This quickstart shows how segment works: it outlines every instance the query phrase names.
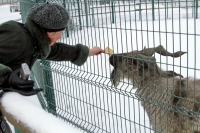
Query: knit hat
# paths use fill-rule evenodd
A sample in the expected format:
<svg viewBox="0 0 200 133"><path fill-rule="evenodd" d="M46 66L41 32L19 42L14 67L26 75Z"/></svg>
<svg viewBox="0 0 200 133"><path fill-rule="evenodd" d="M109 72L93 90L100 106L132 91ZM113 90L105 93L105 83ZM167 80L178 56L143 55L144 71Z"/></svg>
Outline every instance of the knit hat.
<svg viewBox="0 0 200 133"><path fill-rule="evenodd" d="M64 30L67 25L69 19L69 15L65 8L57 4L53 3L44 3L46 4L42 4L35 6L28 11L27 17L34 22L40 26L46 31L59 31Z"/></svg>

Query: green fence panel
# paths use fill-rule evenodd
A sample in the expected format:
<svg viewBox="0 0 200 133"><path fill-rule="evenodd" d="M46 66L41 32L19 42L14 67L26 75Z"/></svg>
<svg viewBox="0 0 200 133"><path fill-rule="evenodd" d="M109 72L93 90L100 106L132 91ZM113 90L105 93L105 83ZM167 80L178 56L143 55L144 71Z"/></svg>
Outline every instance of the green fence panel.
<svg viewBox="0 0 200 133"><path fill-rule="evenodd" d="M22 22L25 23L27 14L27 12L30 8L34 6L35 3L33 1L27 0L20 0L20 10L21 14Z"/></svg>
<svg viewBox="0 0 200 133"><path fill-rule="evenodd" d="M51 69L50 63L49 61L45 61L41 60L40 62L41 66L43 69L43 75L45 87L44 86L45 91L45 95L48 107L48 111L53 114L56 115L56 107L55 98L53 84ZM36 71L33 73L39 72L41 71Z"/></svg>
<svg viewBox="0 0 200 133"><path fill-rule="evenodd" d="M49 112L55 115L56 115L56 106L54 93L52 77L50 63L49 61L39 60L37 60L32 69L32 73L31 78L32 79L35 81L35 87L39 88L43 88L44 90L44 92L43 93L39 93L38 96L40 102L42 107Z"/></svg>
<svg viewBox="0 0 200 133"><path fill-rule="evenodd" d="M198 60L200 56L199 50L200 36L199 28L200 22L197 18L199 17L198 5L198 1L154 1L144 1L138 0L130 1L98 0L94 1L78 0L46 0L49 2L58 3L67 9L70 14L70 22L64 35L59 41L72 45L81 43L90 47L98 46L102 48L109 47L113 49L115 54L124 53L116 57L103 54L99 56L89 57L86 63L82 66L78 67L69 62L59 62L39 60L34 65L31 78L35 80L36 86L46 89L43 93L38 94L39 99L43 108L52 113L61 119L72 124L86 132L103 133L139 133L162 132L186 132L191 133L200 132L199 113L200 115L199 86L200 64ZM180 57L173 58L174 54L177 56L180 52L174 53L177 51L183 51L188 52ZM193 77L193 80L186 77ZM119 83L119 85L114 86L112 85ZM140 51L137 55L135 51ZM184 77L179 77L179 73ZM165 48L168 52L162 49ZM164 47L157 47L160 45Z"/></svg>
<svg viewBox="0 0 200 133"><path fill-rule="evenodd" d="M21 133L18 129L14 128L15 133Z"/></svg>

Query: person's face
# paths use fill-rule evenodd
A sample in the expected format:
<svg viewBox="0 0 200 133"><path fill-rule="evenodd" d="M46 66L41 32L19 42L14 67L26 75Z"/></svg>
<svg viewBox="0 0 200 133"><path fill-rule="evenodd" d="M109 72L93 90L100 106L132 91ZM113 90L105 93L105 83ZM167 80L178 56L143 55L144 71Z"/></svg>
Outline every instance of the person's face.
<svg viewBox="0 0 200 133"><path fill-rule="evenodd" d="M47 34L50 40L50 42L49 46L55 45L53 44L62 37L62 34L64 30L61 31L53 32L47 32Z"/></svg>

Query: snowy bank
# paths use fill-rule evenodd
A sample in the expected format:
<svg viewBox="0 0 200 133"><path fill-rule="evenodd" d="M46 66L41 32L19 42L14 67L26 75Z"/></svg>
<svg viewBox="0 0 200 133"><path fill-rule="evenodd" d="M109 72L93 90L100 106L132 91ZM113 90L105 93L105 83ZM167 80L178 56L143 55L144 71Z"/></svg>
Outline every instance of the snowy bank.
<svg viewBox="0 0 200 133"><path fill-rule="evenodd" d="M31 102L21 95L17 93L13 92L9 92L9 93L4 94L0 101L1 106L1 110L11 124L12 124L18 129L22 132L29 133L62 133L73 132L73 133L77 132L77 129L76 129L72 126L67 125L67 124L53 115L47 112L41 108Z"/></svg>

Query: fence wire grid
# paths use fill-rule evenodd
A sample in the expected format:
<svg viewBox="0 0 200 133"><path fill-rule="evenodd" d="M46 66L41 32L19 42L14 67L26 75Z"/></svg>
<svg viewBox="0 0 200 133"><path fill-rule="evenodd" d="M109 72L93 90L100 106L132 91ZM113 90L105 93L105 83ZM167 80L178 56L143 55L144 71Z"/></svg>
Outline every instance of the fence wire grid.
<svg viewBox="0 0 200 133"><path fill-rule="evenodd" d="M0 0L0 5L9 4L11 4L19 2L19 0Z"/></svg>
<svg viewBox="0 0 200 133"><path fill-rule="evenodd" d="M35 80L36 86L46 89L43 93L38 94L39 99L43 108L48 111L67 122L69 122L86 132L103 133L196 133L200 133L200 63L198 60L200 57L199 49L200 37L199 0L186 0L181 1L167 0L150 1L138 0L133 1L105 0L47 0L51 3L57 3L66 8L69 12L71 17L65 33L60 41L72 45L81 43L89 47L98 46L102 48L108 47L114 50L114 55L102 54L99 56L89 57L86 63L80 67L76 66L69 62L58 62L39 60L34 65L31 78ZM48 1L42 0L29 1L25 0L20 0L20 10L22 14L22 21L25 22L25 18L28 8Z"/></svg>

